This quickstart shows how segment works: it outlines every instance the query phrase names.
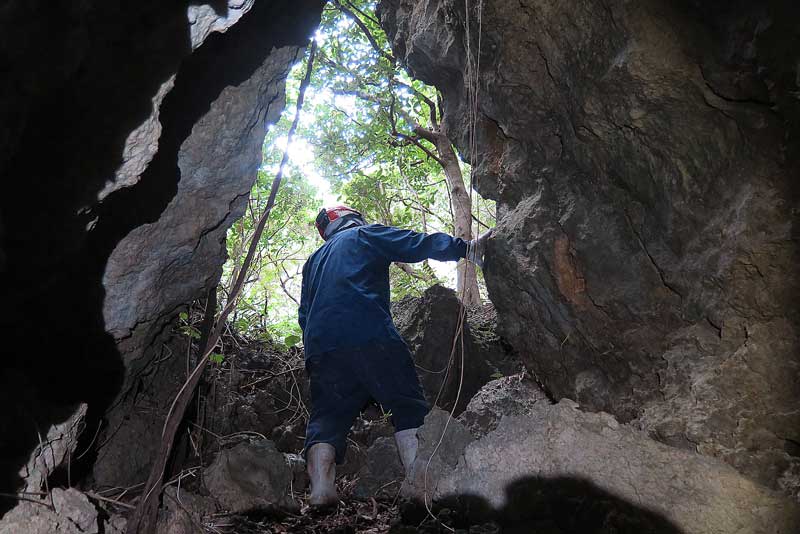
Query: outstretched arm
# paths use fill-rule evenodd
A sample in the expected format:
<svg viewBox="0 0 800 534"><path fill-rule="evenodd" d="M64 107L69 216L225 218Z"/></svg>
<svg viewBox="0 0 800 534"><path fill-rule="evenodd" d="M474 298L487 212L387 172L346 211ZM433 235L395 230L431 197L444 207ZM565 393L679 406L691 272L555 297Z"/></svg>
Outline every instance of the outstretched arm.
<svg viewBox="0 0 800 534"><path fill-rule="evenodd" d="M433 259L441 261L454 261L467 256L467 241L442 233L427 234L380 225L371 225L363 229L373 247L386 259L393 262L415 263L427 259Z"/></svg>

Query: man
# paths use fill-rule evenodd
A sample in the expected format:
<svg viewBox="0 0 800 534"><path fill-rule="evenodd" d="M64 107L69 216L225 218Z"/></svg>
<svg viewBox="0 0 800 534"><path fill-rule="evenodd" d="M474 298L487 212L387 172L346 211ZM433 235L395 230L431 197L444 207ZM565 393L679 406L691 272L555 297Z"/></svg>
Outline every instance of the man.
<svg viewBox="0 0 800 534"><path fill-rule="evenodd" d="M394 326L390 313L389 265L393 262L415 263L428 258L443 261L454 261L465 257L481 267L485 243L491 231L470 242L441 233L428 235L377 224L367 225L359 211L342 205L320 210L315 225L325 243L304 264L299 320L303 332L307 371L309 375L312 408L306 434L305 449L311 486L310 505L318 507L338 503L335 487L335 463L343 462L346 446L346 437L355 419L371 398L380 403L391 415L401 459L407 473L415 458L418 444L416 432L429 410L408 348Z"/></svg>

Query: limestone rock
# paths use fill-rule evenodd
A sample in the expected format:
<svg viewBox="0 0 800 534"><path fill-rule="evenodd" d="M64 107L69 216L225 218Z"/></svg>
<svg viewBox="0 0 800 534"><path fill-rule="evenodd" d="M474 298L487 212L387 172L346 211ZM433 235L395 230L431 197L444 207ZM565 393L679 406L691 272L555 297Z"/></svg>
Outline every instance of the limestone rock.
<svg viewBox="0 0 800 534"><path fill-rule="evenodd" d="M293 470L285 455L279 452L270 440L260 440L252 443L243 442L230 449L220 451L214 461L204 472L204 484L214 499L223 509L234 512L241 512L256 509L273 509L292 505L290 491L293 478Z"/></svg>
<svg viewBox="0 0 800 534"><path fill-rule="evenodd" d="M437 406L450 410L455 402L460 378L462 356L459 343L457 350L453 353L454 340L460 309L459 301L454 291L438 284L425 291L421 298L405 298L393 306L392 313L395 324L411 350L424 391L428 400L432 405L438 399ZM474 394L490 379L491 370L477 343L472 338L469 325L465 323L463 331L464 340L463 363L463 384L456 412L460 413ZM451 354L453 359L449 373L447 369Z"/></svg>
<svg viewBox="0 0 800 534"><path fill-rule="evenodd" d="M24 485L20 491L36 493L44 491L47 486L45 482L47 477L66 462L70 461L76 450L81 432L84 428L87 408L87 404L81 403L72 410L72 414L63 422L51 426L43 437L41 442L32 452L29 460L19 474L24 481Z"/></svg>
<svg viewBox="0 0 800 534"><path fill-rule="evenodd" d="M0 534L12 534L29 531L22 529L21 525L29 525L31 534L60 533L76 533L87 527L86 532L97 532L97 511L84 494L72 489L64 490L55 487L49 497L41 497L37 496L48 489L47 478L58 468L64 469L75 455L81 431L84 427L87 408L86 404L82 403L70 410L71 414L63 422L52 425L31 453L29 459L18 474L23 483L20 487L14 489L25 496L25 500L11 499L10 511L0 518Z"/></svg>
<svg viewBox="0 0 800 534"><path fill-rule="evenodd" d="M390 437L380 437L366 450L366 457L363 465L358 472L358 481L354 489L353 494L356 498L365 499L372 497L383 497L392 498L398 493L404 477L404 471L394 438Z"/></svg>
<svg viewBox="0 0 800 534"><path fill-rule="evenodd" d="M176 166L173 170L179 177L176 193L157 220L132 230L114 248L105 267L103 283L106 288L103 313L106 330L119 341L119 351L129 355L128 383L123 385L124 391L147 361L138 359L151 341L174 317L175 311L198 296L219 277L225 256L224 237L228 227L242 214L261 159L261 145L267 123L275 121L283 107L284 78L298 54L298 47L290 46L275 50L257 66L251 76L221 89L218 95L199 116L175 149ZM107 445L110 454L125 454L127 442L116 440ZM157 169L164 159L156 159L149 169ZM134 473L121 473L130 478ZM126 417L125 413L111 417Z"/></svg>
<svg viewBox="0 0 800 534"><path fill-rule="evenodd" d="M545 394L536 384L521 375L501 378L488 383L471 399L465 410L458 418L461 423L465 425L476 438L487 434L496 428L503 416L524 416L532 413L536 404L541 402L550 403Z"/></svg>
<svg viewBox="0 0 800 534"><path fill-rule="evenodd" d="M461 3L453 0L383 0L378 10L395 54L417 78L437 86L444 95L444 128L474 170L478 190L497 201L498 226L489 244L484 272L490 296L497 308L501 333L522 355L527 366L554 398L574 398L590 410L611 412L622 421L636 420L657 439L723 459L753 479L793 493L800 438L800 324L796 196L794 192L800 161L800 109L795 54L791 47L800 29L785 21L797 18L797 3L664 2L512 0ZM477 90L476 152L470 149L470 85ZM480 41L480 71L467 61L467 49L476 55ZM465 5L471 10L468 48Z"/></svg>
<svg viewBox="0 0 800 534"><path fill-rule="evenodd" d="M642 526L641 532L709 534L747 533L791 534L800 522L800 507L792 501L749 480L721 461L660 444L642 432L620 424L609 414L582 413L574 402L564 400L555 406L538 401L529 415L504 417L496 430L467 446L457 468L445 471L436 488L436 499L446 500L448 496L468 495L474 511L482 498L485 508L496 510L507 521L548 519L573 529L575 518L585 513L585 519L631 532L634 525ZM632 517L618 517L618 510L626 510Z"/></svg>
<svg viewBox="0 0 800 534"><path fill-rule="evenodd" d="M111 406L123 411L107 418L124 425L130 407L125 396L136 397L141 376L146 374L179 311L217 283L225 255L224 234L241 213L259 166L266 123L275 120L283 107L284 79L319 18L323 2L316 0L294 2L216 1L139 2L66 0L57 4L11 0L0 8L0 53L3 75L0 79L0 260L0 293L4 298L0 327L5 344L0 379L0 402L9 408L0 419L0 434L16 437L2 442L0 469L0 493L15 493L23 483L17 474L38 444L38 434L70 417L69 408L84 401L88 406L87 432L94 432ZM109 458L119 458L129 442L119 442L118 424L103 428L94 443L117 449ZM13 503L2 497L0 515ZM55 165L42 164L44 152Z"/></svg>
<svg viewBox="0 0 800 534"><path fill-rule="evenodd" d="M56 488L51 491L52 502L49 498L42 498L40 502L22 501L0 520L0 534L97 534L101 532L98 522L98 511L84 494L72 488L65 490Z"/></svg>
<svg viewBox="0 0 800 534"><path fill-rule="evenodd" d="M425 423L418 431L419 447L417 456L410 473L404 484L403 490L406 496L417 500L430 499L437 495L437 488L440 481L455 469L466 447L473 439L469 431L456 419L452 419L450 413L434 408L425 418Z"/></svg>

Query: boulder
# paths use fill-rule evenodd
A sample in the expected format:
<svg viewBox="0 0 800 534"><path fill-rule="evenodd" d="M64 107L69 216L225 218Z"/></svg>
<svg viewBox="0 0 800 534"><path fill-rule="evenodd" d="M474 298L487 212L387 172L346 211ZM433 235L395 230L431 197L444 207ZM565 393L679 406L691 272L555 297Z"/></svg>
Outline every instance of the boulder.
<svg viewBox="0 0 800 534"><path fill-rule="evenodd" d="M98 522L98 510L89 500L86 495L75 489L66 489L54 488L49 496L42 498L32 497L27 500L20 500L18 505L4 515L0 523L0 534L97 534L104 532Z"/></svg>
<svg viewBox="0 0 800 534"><path fill-rule="evenodd" d="M765 3L722 2L505 0L461 3L451 0L381 0L379 14L395 54L415 77L436 86L443 94L443 128L472 167L477 191L497 201L498 227L489 242L484 273L490 297L498 311L500 334L518 350L531 372L554 398L574 398L589 410L610 412L623 422L635 420L659 440L722 459L755 480L796 495L800 436L800 282L796 183L800 164L800 105L796 72L797 3L783 0Z"/></svg>
<svg viewBox="0 0 800 534"><path fill-rule="evenodd" d="M463 365L463 382L456 409L457 414L461 412L474 394L489 380L492 372L479 345L472 339L468 322L463 325L463 355L459 343L454 343L460 310L460 303L454 290L436 284L425 291L422 297L408 297L395 304L391 310L395 324L411 350L424 391L429 402L445 409L451 410L456 400Z"/></svg>
<svg viewBox="0 0 800 534"><path fill-rule="evenodd" d="M293 468L286 456L278 450L270 440L259 440L254 442L243 442L230 449L220 451L214 461L204 472L204 483L213 498L221 508L231 512L242 512L257 509L272 510L283 507L290 507L295 505L291 498L291 492L293 477Z"/></svg>
<svg viewBox="0 0 800 534"><path fill-rule="evenodd" d="M643 432L621 424L610 414L581 412L573 401L563 400L555 405L537 401L528 415L503 417L495 430L467 445L457 467L443 471L434 495L438 501L469 503L472 513L482 510L506 522L552 521L566 532L588 532L600 525L613 526L623 532L646 532L712 534L748 533L791 534L800 524L800 508L797 503L749 480L721 461L658 443Z"/></svg>
<svg viewBox="0 0 800 534"><path fill-rule="evenodd" d="M477 438L484 436L495 429L504 416L526 416L532 414L536 404L541 402L549 403L547 397L538 385L522 374L515 376L505 377L491 381L482 388L470 401L465 410L457 419Z"/></svg>

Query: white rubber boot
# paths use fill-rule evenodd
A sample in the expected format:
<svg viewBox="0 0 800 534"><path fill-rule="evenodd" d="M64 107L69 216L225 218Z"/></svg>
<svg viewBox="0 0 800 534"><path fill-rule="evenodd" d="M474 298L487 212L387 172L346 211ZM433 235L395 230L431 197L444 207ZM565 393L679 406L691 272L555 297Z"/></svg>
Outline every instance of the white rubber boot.
<svg viewBox="0 0 800 534"><path fill-rule="evenodd" d="M338 497L335 486L335 448L327 443L316 443L310 447L306 455L307 463L307 469L311 485L311 491L309 501L309 505L313 507L325 507L334 505L338 503Z"/></svg>
<svg viewBox="0 0 800 534"><path fill-rule="evenodd" d="M419 442L417 436L417 428L413 428L400 431L395 433L395 438L399 454L406 473L406 478L411 474L411 470L417 455L418 446Z"/></svg>

